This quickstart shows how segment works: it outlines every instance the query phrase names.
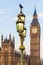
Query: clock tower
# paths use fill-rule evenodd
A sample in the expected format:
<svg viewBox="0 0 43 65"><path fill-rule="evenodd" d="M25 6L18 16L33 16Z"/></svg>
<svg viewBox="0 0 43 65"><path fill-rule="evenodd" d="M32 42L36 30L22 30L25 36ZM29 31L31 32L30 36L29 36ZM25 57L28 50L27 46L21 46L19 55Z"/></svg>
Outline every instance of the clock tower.
<svg viewBox="0 0 43 65"><path fill-rule="evenodd" d="M30 53L31 57L30 61L30 65L40 65L40 25L38 21L38 17L36 12L36 8L35 8L33 16L33 18L32 22L30 26Z"/></svg>

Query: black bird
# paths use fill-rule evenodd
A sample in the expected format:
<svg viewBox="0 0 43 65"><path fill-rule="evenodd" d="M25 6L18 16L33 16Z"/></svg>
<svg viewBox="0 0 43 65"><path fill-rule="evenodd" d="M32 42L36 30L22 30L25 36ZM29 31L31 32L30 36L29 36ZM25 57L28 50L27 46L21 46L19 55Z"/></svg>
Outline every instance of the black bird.
<svg viewBox="0 0 43 65"><path fill-rule="evenodd" d="M20 8L22 8L24 7L20 4L19 3Z"/></svg>

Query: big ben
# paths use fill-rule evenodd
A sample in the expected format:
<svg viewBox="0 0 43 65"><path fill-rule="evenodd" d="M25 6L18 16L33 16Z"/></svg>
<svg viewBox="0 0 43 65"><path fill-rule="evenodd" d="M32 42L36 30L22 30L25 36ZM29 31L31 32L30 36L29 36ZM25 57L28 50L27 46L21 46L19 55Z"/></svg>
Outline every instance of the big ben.
<svg viewBox="0 0 43 65"><path fill-rule="evenodd" d="M38 16L37 15L36 8L35 8L33 16L33 18L32 22L30 26L30 57L31 55L30 65L40 65L40 25L38 21Z"/></svg>

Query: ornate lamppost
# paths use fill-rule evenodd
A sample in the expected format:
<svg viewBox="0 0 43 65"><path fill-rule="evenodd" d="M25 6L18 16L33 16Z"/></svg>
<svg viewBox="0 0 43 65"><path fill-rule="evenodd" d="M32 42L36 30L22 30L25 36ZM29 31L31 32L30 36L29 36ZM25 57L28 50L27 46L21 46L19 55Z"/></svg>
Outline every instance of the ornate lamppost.
<svg viewBox="0 0 43 65"><path fill-rule="evenodd" d="M26 37L26 29L24 25L25 25L25 16L22 11L23 6L20 4L19 3L20 9L20 14L18 14L17 18L18 16L18 19L16 23L17 32L19 33L20 38L20 42L21 46L20 44L19 48L21 52L21 56L19 65L24 65L23 54L24 49L25 51L25 46L23 46L23 42L25 37Z"/></svg>

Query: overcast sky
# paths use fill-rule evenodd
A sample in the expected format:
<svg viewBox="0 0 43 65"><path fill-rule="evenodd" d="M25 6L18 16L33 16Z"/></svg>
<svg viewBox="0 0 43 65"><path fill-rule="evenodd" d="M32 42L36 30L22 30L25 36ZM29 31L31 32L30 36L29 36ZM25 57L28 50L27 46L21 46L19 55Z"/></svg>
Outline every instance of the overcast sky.
<svg viewBox="0 0 43 65"><path fill-rule="evenodd" d="M1 41L1 36L3 33L5 39L7 35L7 38L11 32L12 38L14 34L15 40L16 51L17 49L20 50L18 49L20 45L20 39L18 34L16 30L16 25L17 15L18 15L20 10L19 5L20 4L22 4L23 8L23 11L26 16L25 25L27 29L27 34L25 39L24 44L26 48L26 53L29 54L30 54L30 25L32 21L32 17L34 12L35 6L36 5L37 14L38 16L38 20L40 24L41 28L41 36L40 40L41 38L40 45L40 53L41 51L40 55L42 59L43 55L43 0L0 0L0 41ZM0 42L0 46L1 46L1 42Z"/></svg>

